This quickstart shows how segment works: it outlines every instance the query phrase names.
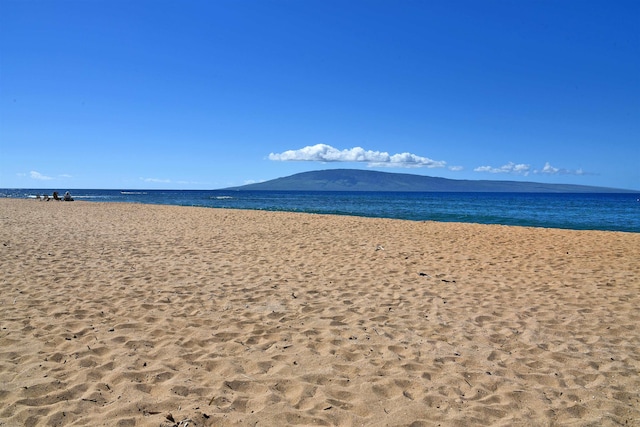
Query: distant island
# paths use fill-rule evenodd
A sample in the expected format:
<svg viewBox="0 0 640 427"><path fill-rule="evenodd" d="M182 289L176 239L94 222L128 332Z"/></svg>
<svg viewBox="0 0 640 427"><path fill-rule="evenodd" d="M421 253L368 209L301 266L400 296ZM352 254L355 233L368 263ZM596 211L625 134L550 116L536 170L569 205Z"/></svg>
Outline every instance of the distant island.
<svg viewBox="0 0 640 427"><path fill-rule="evenodd" d="M374 192L508 192L551 193L635 193L639 191L601 187L567 184L551 184L531 182L483 180L459 180L402 173L393 173L354 169L332 169L300 173L259 183L250 184L242 186L226 188L226 190L245 191L351 191Z"/></svg>

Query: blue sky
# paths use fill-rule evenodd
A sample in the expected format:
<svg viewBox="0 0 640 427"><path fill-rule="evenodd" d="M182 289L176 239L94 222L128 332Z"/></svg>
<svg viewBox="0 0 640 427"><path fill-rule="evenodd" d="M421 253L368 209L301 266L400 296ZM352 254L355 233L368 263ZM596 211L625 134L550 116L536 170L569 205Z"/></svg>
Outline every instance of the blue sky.
<svg viewBox="0 0 640 427"><path fill-rule="evenodd" d="M260 0L172 1L154 0L0 1L0 187L20 188L213 189L272 179L304 171L334 168L360 168L462 179L526 180L640 189L640 1L507 0L461 1Z"/></svg>

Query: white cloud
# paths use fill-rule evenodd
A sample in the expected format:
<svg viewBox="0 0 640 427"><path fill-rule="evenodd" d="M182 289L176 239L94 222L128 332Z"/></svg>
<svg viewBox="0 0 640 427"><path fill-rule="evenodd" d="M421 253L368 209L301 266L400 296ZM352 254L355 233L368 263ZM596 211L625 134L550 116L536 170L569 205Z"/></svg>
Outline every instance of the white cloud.
<svg viewBox="0 0 640 427"><path fill-rule="evenodd" d="M543 168L540 172L541 173L556 174L561 170L557 168L551 166L549 162L546 162L544 167Z"/></svg>
<svg viewBox="0 0 640 427"><path fill-rule="evenodd" d="M158 183L169 183L172 181L168 179L149 178L140 178L141 180L145 182Z"/></svg>
<svg viewBox="0 0 640 427"><path fill-rule="evenodd" d="M53 180L53 178L42 174L36 171L30 171L30 176L32 179L39 180Z"/></svg>
<svg viewBox="0 0 640 427"><path fill-rule="evenodd" d="M433 168L446 166L446 162L442 161L437 161L424 157L409 153L390 154L385 152L366 150L360 147L355 147L350 149L340 150L326 144L318 144L313 146L307 146L301 149L269 154L268 159L276 161L307 161L330 162L366 162L369 166L400 167L426 167Z"/></svg>
<svg viewBox="0 0 640 427"><path fill-rule="evenodd" d="M517 164L510 162L500 167L485 166L481 166L474 169L475 172L503 173L518 174L524 175L528 175L531 170L530 165L524 164Z"/></svg>
<svg viewBox="0 0 640 427"><path fill-rule="evenodd" d="M534 170L534 173L538 174L559 175L557 174L566 175L584 175L586 174L582 169L572 170L561 168L554 167L547 161L544 166L541 170Z"/></svg>
<svg viewBox="0 0 640 427"><path fill-rule="evenodd" d="M67 179L72 178L72 175L66 174L61 174L56 177L53 177L41 174L40 172L34 171L30 171L29 175L31 179L42 181L48 181L60 179ZM23 173L18 173L17 175L21 177L24 177L28 175L24 173Z"/></svg>
<svg viewBox="0 0 640 427"><path fill-rule="evenodd" d="M448 169L452 171L460 171L464 169L464 167L462 166L450 166Z"/></svg>
<svg viewBox="0 0 640 427"><path fill-rule="evenodd" d="M518 174L526 176L530 174L529 173L545 175L587 175L589 174L581 169L573 170L554 167L547 161L542 169L531 169L530 165L526 164L516 164L510 161L509 163L500 167L485 166L481 166L474 169L475 172L503 173Z"/></svg>

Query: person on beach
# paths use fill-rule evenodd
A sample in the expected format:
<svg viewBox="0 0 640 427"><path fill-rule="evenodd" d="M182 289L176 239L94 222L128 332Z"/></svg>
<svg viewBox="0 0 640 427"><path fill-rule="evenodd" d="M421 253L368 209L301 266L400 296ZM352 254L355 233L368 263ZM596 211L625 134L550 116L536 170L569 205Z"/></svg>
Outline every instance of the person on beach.
<svg viewBox="0 0 640 427"><path fill-rule="evenodd" d="M59 201L61 200L59 196L57 191L54 191L52 196L54 200Z"/></svg>
<svg viewBox="0 0 640 427"><path fill-rule="evenodd" d="M69 191L68 191L64 194L63 199L65 201L72 201L74 200L71 196Z"/></svg>

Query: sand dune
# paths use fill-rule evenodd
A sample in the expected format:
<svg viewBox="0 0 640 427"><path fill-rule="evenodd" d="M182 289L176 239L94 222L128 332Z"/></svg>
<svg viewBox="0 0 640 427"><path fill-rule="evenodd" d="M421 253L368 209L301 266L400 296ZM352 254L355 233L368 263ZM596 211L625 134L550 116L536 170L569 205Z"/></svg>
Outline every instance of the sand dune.
<svg viewBox="0 0 640 427"><path fill-rule="evenodd" d="M286 425L366 426L570 425L640 425L640 234L404 221L302 214L125 204L44 202L0 199L0 263L2 267L0 302L0 426L279 426Z"/></svg>

